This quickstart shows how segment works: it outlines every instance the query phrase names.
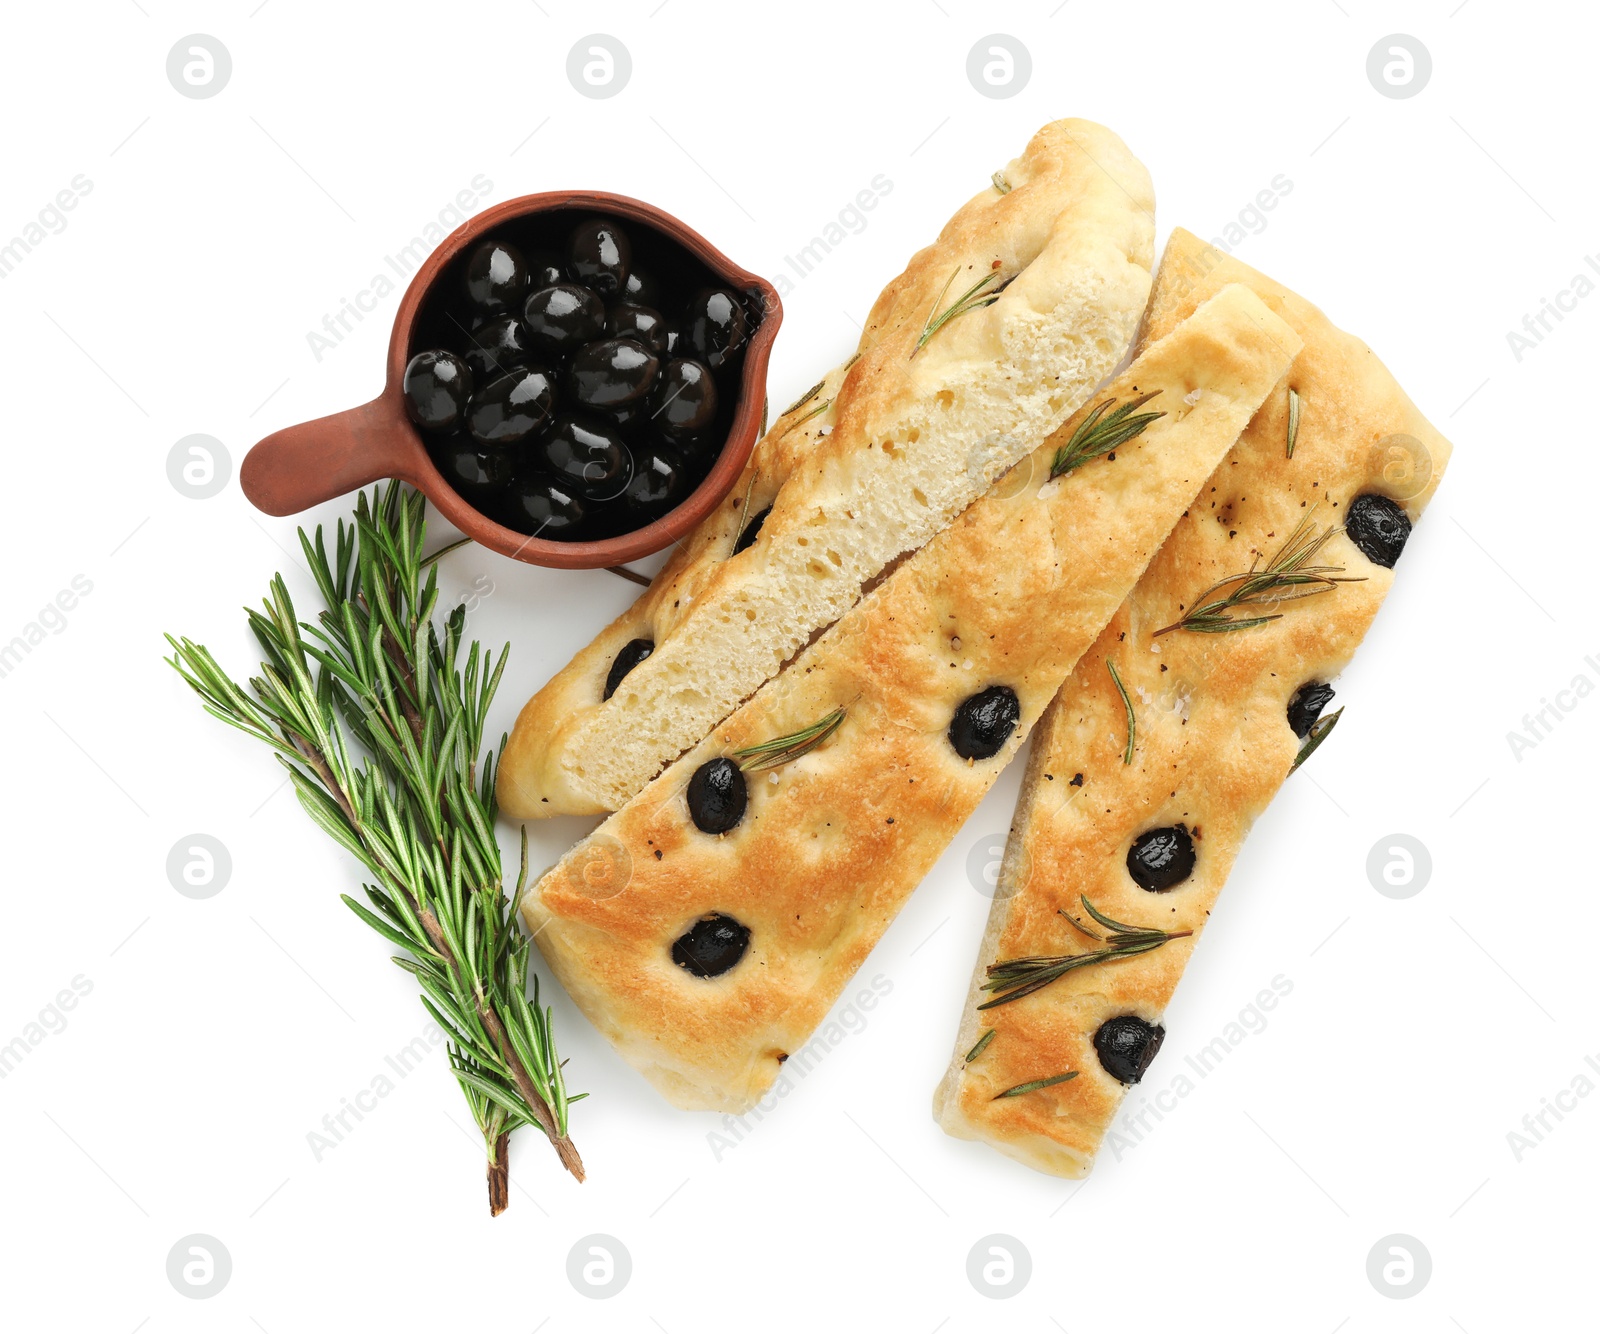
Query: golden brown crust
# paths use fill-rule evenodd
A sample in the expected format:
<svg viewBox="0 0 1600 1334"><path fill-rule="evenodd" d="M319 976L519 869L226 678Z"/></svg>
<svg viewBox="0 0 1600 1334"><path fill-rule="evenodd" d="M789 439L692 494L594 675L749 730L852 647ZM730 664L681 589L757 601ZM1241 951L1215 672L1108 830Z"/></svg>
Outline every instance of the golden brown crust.
<svg viewBox="0 0 1600 1334"><path fill-rule="evenodd" d="M702 743L655 780L542 879L525 910L544 956L584 1012L670 1100L682 1106L741 1110L771 1085L784 1055L798 1052L899 908L1018 748L1076 660L1133 584L1190 497L1288 366L1299 339L1247 290L1226 289L1144 354L1103 396L1124 399L1157 389L1167 414L1107 459L1049 481L1052 453L1080 418L1075 418L885 581ZM790 734L842 706L848 711L842 727L822 746L779 770L749 775L750 805L742 823L720 839L697 831L689 821L684 789L699 765L754 743ZM1012 687L1020 703L1021 723L995 757L970 763L957 755L946 735L958 703L996 683ZM700 979L672 964L671 943L705 913L729 913L752 931L749 952L732 972Z"/></svg>
<svg viewBox="0 0 1600 1334"><path fill-rule="evenodd" d="M736 707L849 607L893 559L922 545L1075 408L1123 355L1145 304L1154 249L1149 175L1114 134L1087 121L1063 120L1044 127L1005 171L1009 191L987 188L969 200L876 300L853 363L830 376L812 399L775 423L726 501L703 522L639 601L530 701L519 717L500 770L499 799L507 813L519 818L614 809ZM918 349L927 318L985 275L1010 281L994 302L951 321ZM617 649L637 637L657 646L608 702L601 690ZM771 506L757 542L736 556L732 548L750 518Z"/></svg>
<svg viewBox="0 0 1600 1334"><path fill-rule="evenodd" d="M1040 1170L1073 1177L1086 1172L1125 1091L1102 1067L1091 1042L1102 1021L1123 1013L1159 1021L1251 824L1283 783L1301 744L1287 723L1286 706L1300 686L1332 679L1349 661L1391 585L1395 572L1374 564L1341 532L1319 558L1365 580L1280 608L1282 619L1231 634L1153 633L1178 620L1202 589L1271 555L1303 519L1339 526L1351 499L1368 491L1389 496L1415 521L1436 488L1451 446L1421 415L1371 351L1294 293L1179 230L1164 255L1142 341L1157 339L1224 284L1244 283L1305 339L1298 358L1041 720L950 1069L935 1098L935 1116L951 1134L979 1139ZM1196 933L1133 959L1080 969L1025 998L979 1014L984 969L996 960L1079 952L1093 946L1057 915L1065 907L1081 915L1080 892L1114 920ZM1129 842L1144 830L1181 823L1193 829L1198 856L1192 877L1164 895L1140 890L1125 869ZM1138 742L1133 765L1124 765L1125 710L1106 665L1114 661L1136 709ZM995 1102L997 1091L1069 1068L1081 1072L1073 1081ZM1304 404L1292 460L1286 449L1289 388ZM990 1027L996 1034L970 1067L963 1056Z"/></svg>

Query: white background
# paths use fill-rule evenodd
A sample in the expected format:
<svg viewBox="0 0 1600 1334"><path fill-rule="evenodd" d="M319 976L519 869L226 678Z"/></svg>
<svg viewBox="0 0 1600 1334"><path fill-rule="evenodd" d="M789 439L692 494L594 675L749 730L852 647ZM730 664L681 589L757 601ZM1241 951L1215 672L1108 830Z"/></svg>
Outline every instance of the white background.
<svg viewBox="0 0 1600 1334"><path fill-rule="evenodd" d="M81 573L94 589L0 685L8 862L0 1045L19 1034L80 974L93 991L0 1082L4 1325L20 1330L631 1329L1097 1330L1126 1317L1203 1329L1488 1331L1592 1324L1592 1198L1600 1097L1581 1098L1519 1161L1506 1137L1600 1054L1593 967L1595 699L1586 699L1518 760L1506 734L1580 673L1600 684L1593 555L1596 438L1583 404L1600 342L1600 300L1584 301L1518 362L1505 335L1584 268L1600 212L1589 148L1600 25L1579 6L1310 0L1215 7L945 0L757 5L702 0L352 5L101 0L7 8L0 97L7 127L0 241L18 232L78 173L93 190L0 284L10 543L0 599L1 642ZM1381 618L1340 689L1343 725L1258 825L1167 1018L1167 1045L1142 1089L1158 1091L1280 973L1293 992L1139 1144L1079 1185L1037 1175L939 1131L929 1117L986 909L967 858L1005 830L1020 763L978 812L864 967L893 991L769 1117L718 1160L707 1140L718 1119L669 1109L556 994L556 1018L590 1182L577 1186L530 1131L515 1142L512 1210L487 1217L479 1146L439 1053L317 1162L306 1137L425 1027L414 988L338 898L358 874L301 813L266 752L206 717L161 659L164 629L203 639L237 676L256 662L240 611L279 569L309 607L292 522L255 514L237 490L193 501L168 484L165 458L182 435L213 434L237 462L261 434L375 394L396 296L318 362L306 337L479 172L494 183L483 203L565 185L621 190L679 213L743 265L772 276L878 173L894 185L876 211L788 296L769 387L781 405L847 353L876 291L1041 124L1069 114L1114 127L1154 174L1160 221L1214 237L1281 173L1294 188L1235 253L1307 295L1372 345L1457 450ZM445 598L492 585L470 625L514 653L490 731L634 595L611 573L551 573L467 548L444 563ZM568 50L598 29L631 51L632 82L612 101L581 98L564 75ZM234 74L214 99L180 98L164 74L168 49L194 31L226 43ZM979 97L964 73L969 49L996 30L1028 46L1032 81L1009 100ZM1432 82L1408 101L1380 97L1364 72L1369 48L1399 31L1432 52ZM167 1251L190 1232L221 1239L234 1270L219 1296L195 1302L167 1282ZM197 831L224 842L233 876L214 899L181 898L164 871L169 848ZM1367 1280L1368 1250L1391 1232L1422 1240L1434 1271L1420 1296L1390 1301ZM1365 871L1369 849L1395 831L1424 841L1433 878L1404 902L1376 894ZM591 1232L621 1240L633 1279L610 1301L580 1296L565 1276L569 1248ZM965 1258L991 1232L1017 1238L1033 1256L1032 1282L1006 1302L974 1291ZM567 819L535 829L542 865L587 828Z"/></svg>

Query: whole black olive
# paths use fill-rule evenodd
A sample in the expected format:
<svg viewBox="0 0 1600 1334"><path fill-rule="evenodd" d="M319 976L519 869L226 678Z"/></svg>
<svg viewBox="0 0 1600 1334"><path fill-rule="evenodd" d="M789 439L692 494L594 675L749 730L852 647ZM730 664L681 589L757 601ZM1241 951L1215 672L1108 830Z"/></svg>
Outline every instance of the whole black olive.
<svg viewBox="0 0 1600 1334"><path fill-rule="evenodd" d="M539 367L519 367L489 382L470 401L466 414L467 431L481 444L508 447L522 442L544 427L551 417L555 401L555 394L550 375Z"/></svg>
<svg viewBox="0 0 1600 1334"><path fill-rule="evenodd" d="M718 758L700 765L691 777L687 790L687 801L691 819L698 829L709 834L722 834L737 826L744 817L748 799L746 780L738 765L728 758Z"/></svg>
<svg viewBox="0 0 1600 1334"><path fill-rule="evenodd" d="M561 416L533 446L533 457L544 470L587 499L599 501L613 498L619 494L629 477L631 461L627 448L614 428L594 417Z"/></svg>
<svg viewBox="0 0 1600 1334"><path fill-rule="evenodd" d="M479 243L469 254L464 271L464 284L468 300L482 311L500 311L514 308L526 292L528 281L528 268L520 252L508 243L489 239Z"/></svg>
<svg viewBox="0 0 1600 1334"><path fill-rule="evenodd" d="M515 461L511 452L496 448L486 448L464 433L459 433L435 448L433 458L440 471L456 492L479 508L510 483L514 473Z"/></svg>
<svg viewBox="0 0 1600 1334"><path fill-rule="evenodd" d="M681 461L670 448L657 448L635 452L633 471L622 493L622 507L640 526L662 516L676 506L687 492L686 475Z"/></svg>
<svg viewBox="0 0 1600 1334"><path fill-rule="evenodd" d="M614 659L605 682L603 700L610 699L624 678L637 666L653 653L655 645L651 639L635 638L624 645Z"/></svg>
<svg viewBox="0 0 1600 1334"><path fill-rule="evenodd" d="M667 326L661 313L650 306L621 301L609 309L606 329L609 336L633 338L659 357L666 351Z"/></svg>
<svg viewBox="0 0 1600 1334"><path fill-rule="evenodd" d="M1190 832L1182 824L1149 830L1134 839L1127 854L1126 862L1130 877L1143 889L1153 892L1166 892L1187 879L1193 870L1197 858Z"/></svg>
<svg viewBox="0 0 1600 1334"><path fill-rule="evenodd" d="M449 430L457 424L471 396L473 383L471 375L464 363L452 353L442 350L427 350L418 353L408 361L403 378L403 390L408 415L414 423L426 430L435 431Z"/></svg>
<svg viewBox="0 0 1600 1334"><path fill-rule="evenodd" d="M593 409L613 409L643 399L655 382L660 363L657 357L640 343L630 338L613 338L588 343L579 348L573 357L568 372L568 386L571 397L577 405Z"/></svg>
<svg viewBox="0 0 1600 1334"><path fill-rule="evenodd" d="M1017 695L1010 687L1001 685L989 687L969 697L956 709L948 730L950 744L962 758L987 759L998 753L1015 729L1020 719L1020 705Z"/></svg>
<svg viewBox="0 0 1600 1334"><path fill-rule="evenodd" d="M697 292L690 302L684 322L683 341L689 355L716 371L736 359L743 349L747 333L747 318L738 294L727 288L706 288Z"/></svg>
<svg viewBox="0 0 1600 1334"><path fill-rule="evenodd" d="M530 291L566 281L565 268L561 257L557 252L550 250L536 250L527 255L528 279L528 287Z"/></svg>
<svg viewBox="0 0 1600 1334"><path fill-rule="evenodd" d="M1386 568L1394 567L1408 540L1413 526L1401 506L1388 497L1369 493L1357 497L1350 503L1345 520L1345 531L1354 543L1371 562Z"/></svg>
<svg viewBox="0 0 1600 1334"><path fill-rule="evenodd" d="M583 503L570 489L558 481L531 472L515 479L506 489L499 512L506 526L528 535L553 540L566 540L575 536L586 515Z"/></svg>
<svg viewBox="0 0 1600 1334"><path fill-rule="evenodd" d="M489 316L472 330L470 345L463 354L463 359L472 372L475 382L480 385L507 373L528 361L533 354L524 325L514 315Z"/></svg>
<svg viewBox="0 0 1600 1334"><path fill-rule="evenodd" d="M710 978L727 972L740 962L749 947L750 930L735 919L724 914L706 914L673 943L671 954L675 963L697 977Z"/></svg>
<svg viewBox="0 0 1600 1334"><path fill-rule="evenodd" d="M671 437L687 437L705 430L715 419L718 404L715 380L706 365L686 358L667 361L660 374L653 396L653 414L656 425Z"/></svg>
<svg viewBox="0 0 1600 1334"><path fill-rule="evenodd" d="M606 296L619 295L623 293L631 265L631 246L626 235L615 222L604 218L593 218L580 223L570 235L568 250L568 272L571 278Z"/></svg>
<svg viewBox="0 0 1600 1334"><path fill-rule="evenodd" d="M737 539L733 551L734 556L741 553L752 545L756 541L767 518L770 514L773 507L769 506L756 514L748 523Z"/></svg>
<svg viewBox="0 0 1600 1334"><path fill-rule="evenodd" d="M535 290L528 295L523 307L523 322L529 339L534 346L554 355L566 355L583 344L601 336L605 325L605 307L601 298L588 288L570 283L557 283Z"/></svg>
<svg viewBox="0 0 1600 1334"><path fill-rule="evenodd" d="M1327 705L1334 698L1335 692L1331 685L1318 682L1311 682L1302 686L1289 701L1287 712L1289 725L1297 737L1305 739Z"/></svg>
<svg viewBox="0 0 1600 1334"><path fill-rule="evenodd" d="M623 286L623 297L627 302L653 307L659 307L660 287L654 277L631 267Z"/></svg>
<svg viewBox="0 0 1600 1334"><path fill-rule="evenodd" d="M1139 1082L1160 1049L1165 1035L1165 1028L1132 1015L1121 1015L1104 1021L1095 1032L1094 1045L1105 1071L1124 1085L1131 1085Z"/></svg>
<svg viewBox="0 0 1600 1334"><path fill-rule="evenodd" d="M625 437L630 439L638 435L640 431L650 421L650 399L646 397L615 406L596 410L605 421L616 429Z"/></svg>

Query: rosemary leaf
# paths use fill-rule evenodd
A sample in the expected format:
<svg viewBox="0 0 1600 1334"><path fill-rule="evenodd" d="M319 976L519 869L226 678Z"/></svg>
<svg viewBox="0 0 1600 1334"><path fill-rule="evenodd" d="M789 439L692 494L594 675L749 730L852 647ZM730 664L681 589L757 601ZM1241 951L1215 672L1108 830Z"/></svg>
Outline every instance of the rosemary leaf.
<svg viewBox="0 0 1600 1334"><path fill-rule="evenodd" d="M732 755L743 772L755 772L780 766L799 758L817 747L836 731L845 719L846 709L840 706L816 722L793 733L732 751Z"/></svg>
<svg viewBox="0 0 1600 1334"><path fill-rule="evenodd" d="M795 411L808 402L820 392L826 382L826 376L809 388L780 415L786 416Z"/></svg>
<svg viewBox="0 0 1600 1334"><path fill-rule="evenodd" d="M966 313L994 304L1008 280L1002 280L998 272L993 270L985 273L941 313L939 307L961 268L957 266L937 297L911 355L915 356L936 333L952 320ZM985 287L998 280L1000 284L993 291L981 292Z"/></svg>
<svg viewBox="0 0 1600 1334"><path fill-rule="evenodd" d="M964 1058L964 1064L971 1064L986 1048L995 1036L996 1030L991 1027L982 1035Z"/></svg>
<svg viewBox="0 0 1600 1334"><path fill-rule="evenodd" d="M1127 730L1127 742L1123 758L1124 765L1131 765L1134 757L1136 733L1136 720L1135 711L1127 691L1124 686L1114 662L1108 657L1106 661L1111 676L1121 697L1126 712Z"/></svg>
<svg viewBox="0 0 1600 1334"><path fill-rule="evenodd" d="M1020 1084L996 1094L992 1100L1015 1097L1062 1083L1077 1077L1079 1072L1074 1070L1057 1075L1034 1080Z"/></svg>
<svg viewBox="0 0 1600 1334"><path fill-rule="evenodd" d="M1051 478L1062 476L1094 458L1102 456L1139 435L1153 422L1166 414L1162 411L1134 415L1136 411L1162 391L1158 390L1143 395L1115 408L1116 399L1108 399L1095 407L1079 424L1065 444L1058 448L1051 466Z"/></svg>
<svg viewBox="0 0 1600 1334"><path fill-rule="evenodd" d="M1302 398L1292 386L1288 391L1288 419L1286 443L1286 458L1293 459L1299 429L1302 409Z"/></svg>
<svg viewBox="0 0 1600 1334"><path fill-rule="evenodd" d="M1010 192L1011 188L1002 171L997 170L991 174L992 184L999 194L1004 195Z"/></svg>
<svg viewBox="0 0 1600 1334"><path fill-rule="evenodd" d="M1289 771L1291 775L1311 756L1333 730L1344 710L1342 706L1339 710L1313 723Z"/></svg>

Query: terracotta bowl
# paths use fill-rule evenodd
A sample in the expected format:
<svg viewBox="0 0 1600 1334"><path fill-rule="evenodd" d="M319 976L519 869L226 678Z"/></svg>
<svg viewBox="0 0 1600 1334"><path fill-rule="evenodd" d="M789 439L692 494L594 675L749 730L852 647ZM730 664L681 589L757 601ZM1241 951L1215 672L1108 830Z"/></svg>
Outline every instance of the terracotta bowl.
<svg viewBox="0 0 1600 1334"><path fill-rule="evenodd" d="M486 210L451 233L418 270L402 298L389 343L384 392L365 405L277 431L254 445L240 468L243 493L259 509L276 517L296 513L384 478L398 478L420 489L447 520L476 542L509 557L549 568L597 568L638 559L671 545L715 508L742 472L759 431L770 350L783 316L777 292L767 281L740 268L683 222L639 200L603 192L559 191L519 197ZM403 405L402 380L419 314L440 273L481 237L512 221L543 213L575 210L613 216L654 232L692 254L722 283L751 296L753 322L740 375L740 393L725 443L709 474L680 505L648 526L604 540L563 542L524 535L479 512L456 492L436 468Z"/></svg>

